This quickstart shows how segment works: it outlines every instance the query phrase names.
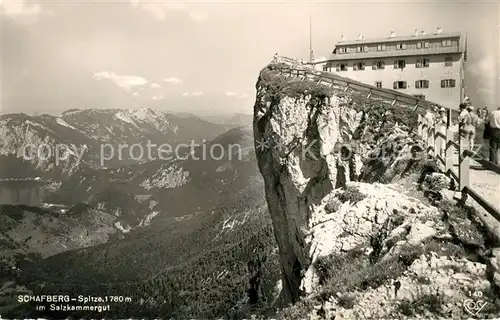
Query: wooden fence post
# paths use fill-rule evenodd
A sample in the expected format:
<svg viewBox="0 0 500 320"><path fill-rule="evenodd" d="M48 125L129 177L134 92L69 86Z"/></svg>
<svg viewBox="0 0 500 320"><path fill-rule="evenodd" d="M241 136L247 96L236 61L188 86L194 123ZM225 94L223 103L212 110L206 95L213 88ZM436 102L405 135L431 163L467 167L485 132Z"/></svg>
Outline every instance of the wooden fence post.
<svg viewBox="0 0 500 320"><path fill-rule="evenodd" d="M429 147L431 147L434 152L435 146L435 130L434 126L429 126L428 130L427 139L427 151L429 151Z"/></svg>
<svg viewBox="0 0 500 320"><path fill-rule="evenodd" d="M445 127L441 123L436 126L437 130L437 132L435 132L435 154L438 155L442 156L443 146L443 142L444 140L441 134L443 134L443 128Z"/></svg>
<svg viewBox="0 0 500 320"><path fill-rule="evenodd" d="M452 169L454 165L454 161L453 160L455 147L452 143L453 139L453 133L449 126L446 127L445 154L445 168L446 172L447 172Z"/></svg>
<svg viewBox="0 0 500 320"><path fill-rule="evenodd" d="M423 138L423 118L419 113L418 115L418 133L419 137Z"/></svg>
<svg viewBox="0 0 500 320"><path fill-rule="evenodd" d="M426 143L427 143L428 135L428 127L426 123L424 122L422 125L422 140Z"/></svg>
<svg viewBox="0 0 500 320"><path fill-rule="evenodd" d="M469 186L469 174L470 162L470 158L468 154L464 154L465 151L468 150L468 140L462 137L460 137L459 166L459 181L460 191L465 192L464 188Z"/></svg>

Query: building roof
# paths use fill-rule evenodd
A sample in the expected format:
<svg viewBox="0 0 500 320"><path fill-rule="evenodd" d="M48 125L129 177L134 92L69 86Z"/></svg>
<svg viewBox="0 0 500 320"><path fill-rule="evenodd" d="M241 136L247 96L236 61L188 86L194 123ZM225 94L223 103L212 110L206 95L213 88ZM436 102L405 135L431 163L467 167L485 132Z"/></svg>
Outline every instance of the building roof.
<svg viewBox="0 0 500 320"><path fill-rule="evenodd" d="M378 38L359 40L338 41L337 46L353 45L364 44L383 43L396 42L410 41L414 40L417 41L421 40L442 39L451 38L462 37L462 35L459 31L454 33L426 34L415 36L416 35L408 36L392 37Z"/></svg>
<svg viewBox="0 0 500 320"><path fill-rule="evenodd" d="M412 49L385 51L370 52L352 53L332 54L328 60L331 61L339 61L352 60L363 59L384 58L393 57L416 56L432 55L441 54L455 54L464 52L465 48L460 47L450 47L434 48Z"/></svg>

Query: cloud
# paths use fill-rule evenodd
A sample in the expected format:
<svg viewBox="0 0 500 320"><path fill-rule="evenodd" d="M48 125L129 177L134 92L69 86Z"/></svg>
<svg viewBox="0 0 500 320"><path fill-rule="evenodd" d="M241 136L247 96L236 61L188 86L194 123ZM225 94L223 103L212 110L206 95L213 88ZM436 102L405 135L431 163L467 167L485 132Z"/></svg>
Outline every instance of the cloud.
<svg viewBox="0 0 500 320"><path fill-rule="evenodd" d="M158 95L160 96L154 96L153 95L152 100L157 101L163 100L164 99L163 95Z"/></svg>
<svg viewBox="0 0 500 320"><path fill-rule="evenodd" d="M196 92L185 92L181 95L184 97L195 96L201 96L205 95L203 93L199 91L194 91Z"/></svg>
<svg viewBox="0 0 500 320"><path fill-rule="evenodd" d="M6 17L11 19L18 23L25 24L29 24L34 23L38 21L38 17L42 14L46 14L53 15L53 12L45 10L38 4L34 3L29 3L25 0L0 0L0 14L4 14Z"/></svg>
<svg viewBox="0 0 500 320"><path fill-rule="evenodd" d="M156 89L158 89L162 87L158 84L156 83L151 83L151 88Z"/></svg>
<svg viewBox="0 0 500 320"><path fill-rule="evenodd" d="M162 81L172 84L174 84L174 85L183 83L184 82L180 79L175 77L168 77L170 78L166 78Z"/></svg>
<svg viewBox="0 0 500 320"><path fill-rule="evenodd" d="M192 20L197 22L201 22L205 21L209 17L205 13L192 10L186 3L172 2L150 2L139 0L130 0L130 5L134 8L142 10L148 13L158 20L165 20L169 13L183 13L187 15Z"/></svg>
<svg viewBox="0 0 500 320"><path fill-rule="evenodd" d="M141 87L149 83L149 81L139 76L119 75L115 73L106 71L102 71L94 74L93 78L98 81L108 80L112 82L116 85L123 90L127 91L131 91L132 88L137 87Z"/></svg>
<svg viewBox="0 0 500 320"><path fill-rule="evenodd" d="M233 97L237 98L244 99L248 97L248 94L244 92L243 93L239 93L228 91L230 92L226 92L225 95L229 97Z"/></svg>
<svg viewBox="0 0 500 320"><path fill-rule="evenodd" d="M485 103L490 104L495 103L495 96L497 72L496 65L495 56L491 55L488 55L473 63L469 66L467 68L473 77L477 79L476 81L471 81L472 85L468 88L475 89L476 93L480 94Z"/></svg>

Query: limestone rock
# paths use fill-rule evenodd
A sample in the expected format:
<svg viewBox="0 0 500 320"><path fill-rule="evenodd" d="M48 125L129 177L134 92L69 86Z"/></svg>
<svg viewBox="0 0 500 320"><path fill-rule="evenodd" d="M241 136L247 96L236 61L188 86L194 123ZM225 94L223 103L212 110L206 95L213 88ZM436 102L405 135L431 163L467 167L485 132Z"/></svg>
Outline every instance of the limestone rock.
<svg viewBox="0 0 500 320"><path fill-rule="evenodd" d="M491 267L493 275L493 281L495 285L499 288L500 288L500 248L496 248L492 250L492 256L489 260L489 264Z"/></svg>
<svg viewBox="0 0 500 320"><path fill-rule="evenodd" d="M371 106L341 94L333 94L323 87L295 80L287 81L278 77L271 68L262 71L257 84L257 97L254 110L254 133L256 154L260 171L264 177L266 197L280 252L283 277L283 290L289 301L296 301L301 293L301 282L313 259L310 252L313 244L310 234L313 221L326 212L324 198L330 195L334 189L342 187L352 181L360 179L370 182L378 180L387 182L394 177L408 172L415 159L410 158L417 140L407 127L416 121L416 116L398 107L389 107L376 104ZM345 232L352 232L352 236L328 246L346 250L366 240L374 227L384 222L392 211L384 212L380 210L377 214L375 208L366 209L365 213L347 210L337 205L329 209L337 209L345 214ZM368 220L358 216L366 213ZM373 159L366 159L370 151Z"/></svg>
<svg viewBox="0 0 500 320"><path fill-rule="evenodd" d="M458 319L468 315L464 310L463 302L469 299L467 291L461 288L473 286L475 290L484 292L488 291L489 283L485 278L486 269L484 265L470 262L465 259L450 259L446 257L433 256L429 257L422 255L410 266L406 274L397 279L400 284L400 288L396 294L392 284L383 285L375 289L370 289L357 295L356 303L350 308L345 308L337 304L329 305L326 311L326 319L333 317L337 319L373 319L402 318L423 319L448 318ZM435 310L429 310L429 301L434 306ZM466 267L469 264L474 264L472 270ZM461 270L461 272L452 274L453 270Z"/></svg>
<svg viewBox="0 0 500 320"><path fill-rule="evenodd" d="M435 172L426 176L425 181L429 189L439 192L444 189L448 189L451 183L451 179L443 173Z"/></svg>
<svg viewBox="0 0 500 320"><path fill-rule="evenodd" d="M464 220L442 219L447 215L435 207L424 204L421 200L404 194L401 185L391 183L411 175L420 175L429 189L439 192L448 188L450 183L447 177L437 173L439 164L426 152L426 147L413 130L416 126L416 115L408 108L374 103L333 92L319 85L281 78L271 70L263 70L259 78L253 123L256 153L259 169L264 179L266 198L279 250L282 270L282 292L285 303L296 302L304 295L326 294L321 289L324 278L317 266L328 257L345 256L356 251L362 258L360 265L364 272L366 262L371 273L378 273L369 267L397 262L398 269L391 274L392 278L384 278L361 286L357 282L351 286L357 289L340 293L322 304L316 303L312 311L304 319L338 319L435 318L436 314L445 318L459 318L464 315L463 304L466 293L462 288L472 285L481 290L489 285L483 264L444 255L439 247L424 253L418 250L432 245L438 246L451 240L457 240L473 247L483 247L483 239L476 238L477 232L467 233L473 227ZM422 299L427 299L439 309L434 312L420 308ZM492 265L500 262L491 260Z"/></svg>

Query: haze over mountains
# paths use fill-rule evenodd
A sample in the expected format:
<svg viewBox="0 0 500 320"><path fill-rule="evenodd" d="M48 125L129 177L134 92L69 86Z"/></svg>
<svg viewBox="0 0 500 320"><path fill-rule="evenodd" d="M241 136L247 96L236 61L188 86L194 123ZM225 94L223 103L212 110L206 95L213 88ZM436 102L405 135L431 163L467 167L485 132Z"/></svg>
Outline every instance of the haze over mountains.
<svg viewBox="0 0 500 320"><path fill-rule="evenodd" d="M205 294L206 303L190 311L183 310L183 305L191 305L197 295L212 285L223 297L232 296L233 300L217 304L219 308L230 308L247 299L248 276L247 263L256 257L249 253L258 248L269 276L262 296L276 299L275 287L279 273L277 260L264 258L276 255L269 219L266 212L261 179L256 166L251 125L239 126L230 119L242 120L241 116L232 117L223 124L216 124L191 115L175 115L144 108L137 110L68 110L58 117L44 115L33 117L22 114L3 115L0 120L0 162L2 177L40 176L51 181L45 186L44 207L40 208L0 206L5 225L0 234L5 241L0 241L2 267L11 274L4 279L4 302L13 314L35 314L32 306L13 303L16 292L47 290L95 294L105 289L99 283L116 281L105 288L111 293L122 291L134 297L134 308L148 309L139 300L150 296L149 307L153 310L168 310L169 314L220 314L211 302L220 298ZM213 145L220 146L223 157L202 157L205 151L201 145L193 149L193 156L168 159L111 159L103 165L99 161L101 145L139 144L144 146L148 140L158 144L167 143L173 145L205 140L206 149ZM25 160L18 151L29 144L66 145L87 150L79 162L77 154L71 153L68 160L57 166L54 158ZM159 300L166 285L191 286L188 297L183 297L185 303L165 304ZM189 285L184 276L186 268L192 268L191 276L200 279ZM139 283L123 287L124 280ZM82 231L85 240L74 242ZM221 289L220 282L228 281L226 289ZM120 311L126 316L131 309L126 308ZM89 284L82 290L81 283Z"/></svg>

